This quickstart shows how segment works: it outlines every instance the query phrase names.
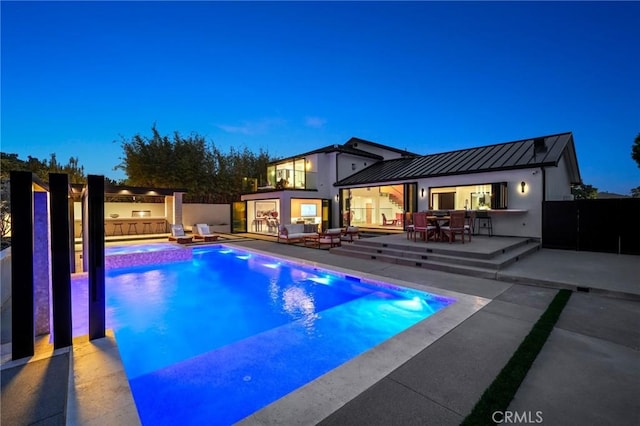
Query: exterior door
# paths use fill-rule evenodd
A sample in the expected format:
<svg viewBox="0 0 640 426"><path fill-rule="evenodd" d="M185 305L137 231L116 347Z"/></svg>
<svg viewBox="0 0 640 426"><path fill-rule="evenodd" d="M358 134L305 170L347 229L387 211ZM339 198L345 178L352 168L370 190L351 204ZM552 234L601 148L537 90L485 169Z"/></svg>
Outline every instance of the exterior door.
<svg viewBox="0 0 640 426"><path fill-rule="evenodd" d="M332 227L331 218L332 217L331 212L331 200L322 199L321 214L321 224L322 230L330 229Z"/></svg>
<svg viewBox="0 0 640 426"><path fill-rule="evenodd" d="M232 233L240 233L247 232L247 213L246 202L242 201L243 202L233 202L232 207Z"/></svg>
<svg viewBox="0 0 640 426"><path fill-rule="evenodd" d="M412 224L412 217L413 213L417 211L418 207L417 192L417 183L408 183L404 185L404 207L405 216L403 220L403 226L406 230L406 225Z"/></svg>

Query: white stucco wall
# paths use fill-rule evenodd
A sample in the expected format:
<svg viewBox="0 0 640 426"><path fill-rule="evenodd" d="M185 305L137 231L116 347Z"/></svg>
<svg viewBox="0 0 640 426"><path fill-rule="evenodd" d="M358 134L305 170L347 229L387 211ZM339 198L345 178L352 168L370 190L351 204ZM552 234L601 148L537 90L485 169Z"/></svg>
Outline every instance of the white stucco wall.
<svg viewBox="0 0 640 426"><path fill-rule="evenodd" d="M200 204L184 203L182 206L182 210L183 224L186 229L191 229L192 226L198 223L205 223L209 225L230 225L231 221L231 206L228 204Z"/></svg>
<svg viewBox="0 0 640 426"><path fill-rule="evenodd" d="M563 155L557 167L546 167L545 170L547 182L546 195L546 200L551 201L557 201L569 199L572 199L571 194L571 189L569 173L565 158Z"/></svg>
<svg viewBox="0 0 640 426"><path fill-rule="evenodd" d="M119 202L104 202L104 209L105 217L107 217L111 214L117 214L121 217L127 218L132 216L132 210L150 210L150 217L165 217L165 203L149 203ZM74 217L79 220L82 216L82 211L81 202L74 202Z"/></svg>
<svg viewBox="0 0 640 426"><path fill-rule="evenodd" d="M315 174L317 194L317 198L330 198L336 190L333 186L336 178L336 169L335 162L336 155L335 151L330 153L322 153L313 155L316 161L312 160L312 167L311 171Z"/></svg>
<svg viewBox="0 0 640 426"><path fill-rule="evenodd" d="M337 181L344 179L354 174L375 163L377 161L372 158L367 158L353 155L345 153L341 153L337 155L338 163L338 177Z"/></svg>
<svg viewBox="0 0 640 426"><path fill-rule="evenodd" d="M369 144L365 142L358 142L353 144L353 147L371 153L382 156L386 160L399 158L403 155L395 151L389 150L382 147L377 146Z"/></svg>
<svg viewBox="0 0 640 426"><path fill-rule="evenodd" d="M495 235L541 238L542 186L542 173L536 168L514 170L431 178L418 181L418 210L429 210L429 200L428 196L430 188L449 186L459 186L507 182L508 191L507 210L491 210L489 214L492 218L493 230ZM524 193L520 190L523 180L526 184ZM422 187L425 189L424 197L420 196Z"/></svg>

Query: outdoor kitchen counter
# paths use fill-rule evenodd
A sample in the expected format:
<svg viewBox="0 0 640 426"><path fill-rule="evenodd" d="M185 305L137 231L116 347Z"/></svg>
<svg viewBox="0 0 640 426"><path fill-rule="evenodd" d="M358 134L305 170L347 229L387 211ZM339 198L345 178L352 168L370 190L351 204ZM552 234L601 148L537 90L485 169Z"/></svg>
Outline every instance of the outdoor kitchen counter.
<svg viewBox="0 0 640 426"><path fill-rule="evenodd" d="M115 235L120 235L120 227L115 224L121 223L122 235L135 235L134 227L139 235L145 234L166 233L168 228L167 224L168 222L166 217L121 217L115 218L107 217L104 219L105 227L105 232L107 236ZM75 237L80 237L82 224L80 220L76 219L74 225L74 233ZM145 223L148 223L147 227L145 228ZM128 226L131 224L135 224L135 226ZM131 233L128 232L131 227Z"/></svg>

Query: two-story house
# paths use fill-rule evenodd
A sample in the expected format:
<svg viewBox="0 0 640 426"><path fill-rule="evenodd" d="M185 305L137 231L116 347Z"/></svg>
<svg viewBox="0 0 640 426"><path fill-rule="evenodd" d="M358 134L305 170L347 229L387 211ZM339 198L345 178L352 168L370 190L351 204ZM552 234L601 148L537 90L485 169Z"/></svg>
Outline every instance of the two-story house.
<svg viewBox="0 0 640 426"><path fill-rule="evenodd" d="M571 199L571 186L581 182L572 132L563 133L423 156L353 137L343 145L335 145L272 163L268 169L269 186L242 197L243 202L236 206L236 217L246 217L245 229L250 232L275 233L275 224L296 222L315 223L324 229L349 224L367 228L404 229L405 213L431 209L441 210L462 209L487 212L492 219L493 235L522 236L540 238L542 233L542 201Z"/></svg>
<svg viewBox="0 0 640 426"><path fill-rule="evenodd" d="M300 222L316 224L323 229L341 226L339 188L334 184L365 169L373 164L388 160L417 157L417 154L357 138L353 138L341 145L332 145L269 163L267 170L267 185L257 188L256 192L242 195L242 203L234 204L234 233L243 231L275 234L275 223L293 223ZM395 208L400 215L403 211L401 196Z"/></svg>

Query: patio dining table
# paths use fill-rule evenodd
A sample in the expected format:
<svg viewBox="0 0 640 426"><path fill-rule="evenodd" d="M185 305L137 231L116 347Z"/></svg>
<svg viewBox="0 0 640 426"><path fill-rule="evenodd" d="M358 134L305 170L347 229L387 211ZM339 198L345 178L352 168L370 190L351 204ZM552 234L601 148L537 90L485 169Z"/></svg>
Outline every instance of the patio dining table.
<svg viewBox="0 0 640 426"><path fill-rule="evenodd" d="M440 227L446 224L450 220L450 216L448 215L440 216L430 215L426 217L427 222L435 225L436 227L436 240L440 241Z"/></svg>

